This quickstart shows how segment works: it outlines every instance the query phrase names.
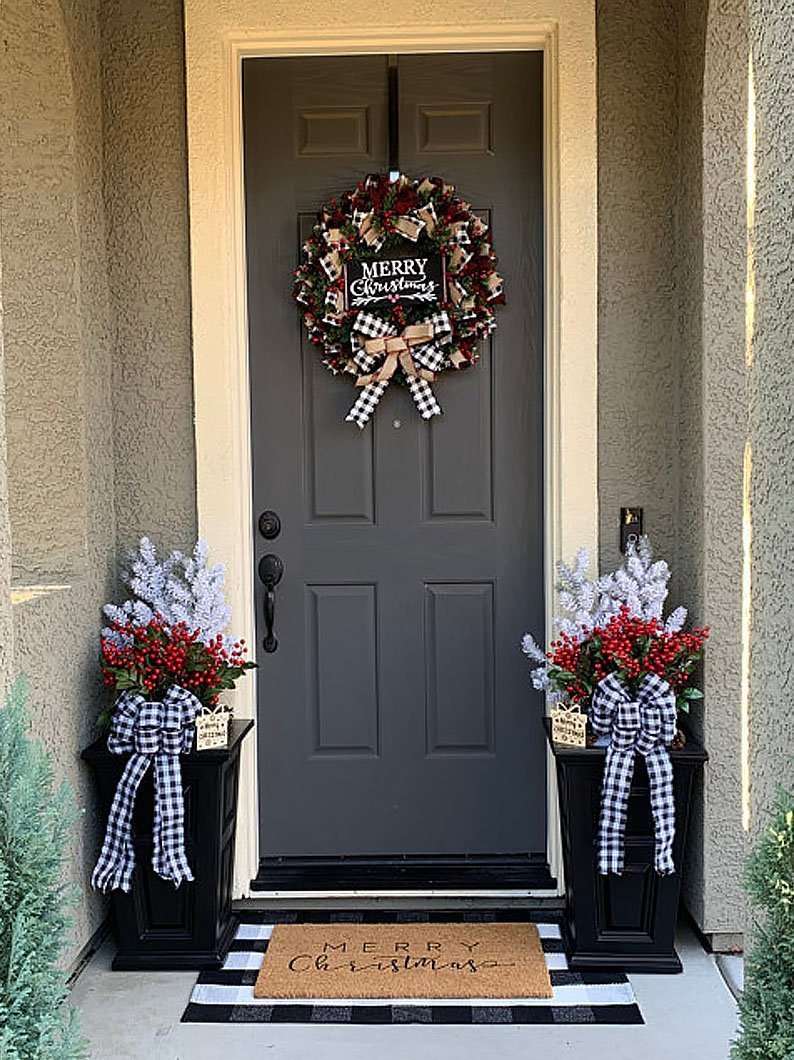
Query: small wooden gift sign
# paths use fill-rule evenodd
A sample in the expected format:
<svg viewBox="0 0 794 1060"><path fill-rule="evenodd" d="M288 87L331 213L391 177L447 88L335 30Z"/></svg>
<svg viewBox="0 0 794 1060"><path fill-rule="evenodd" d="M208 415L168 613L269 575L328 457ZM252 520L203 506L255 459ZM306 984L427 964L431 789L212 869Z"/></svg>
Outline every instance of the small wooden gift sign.
<svg viewBox="0 0 794 1060"><path fill-rule="evenodd" d="M556 743L580 747L586 747L586 729L587 715L581 712L574 705L562 703L553 708L550 713L552 724L552 740Z"/></svg>
<svg viewBox="0 0 794 1060"><path fill-rule="evenodd" d="M231 715L229 710L221 708L215 711L208 711L201 714L196 718L196 750L225 749L228 745L228 736L229 722Z"/></svg>

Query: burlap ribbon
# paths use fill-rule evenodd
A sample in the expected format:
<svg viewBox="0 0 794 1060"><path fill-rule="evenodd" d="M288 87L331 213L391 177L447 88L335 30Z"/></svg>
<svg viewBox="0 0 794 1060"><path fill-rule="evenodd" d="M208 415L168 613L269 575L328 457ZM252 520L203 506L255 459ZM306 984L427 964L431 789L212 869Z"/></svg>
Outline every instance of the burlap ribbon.
<svg viewBox="0 0 794 1060"><path fill-rule="evenodd" d="M415 243L423 230L433 231L429 226L429 222L435 228L435 217L426 209L397 216L391 223L391 230L409 240ZM360 236L370 249L378 252L382 247L388 235L376 213L372 211L363 216L358 224Z"/></svg>
<svg viewBox="0 0 794 1060"><path fill-rule="evenodd" d="M431 235L436 226L437 220L432 203L427 203L423 207L395 216L391 222L391 230L399 234L415 244L423 230ZM358 228L360 238L374 251L380 250L386 240L388 234L376 212L372 210L365 212L356 209L353 216L354 222ZM402 173L393 184L398 194L412 182ZM377 182L376 178L368 177L365 183L368 188Z"/></svg>
<svg viewBox="0 0 794 1060"><path fill-rule="evenodd" d="M434 381L436 373L416 364L412 355L412 349L428 345L434 337L434 326L429 322L410 325L397 334L365 340L362 348L369 358L383 358L383 362L378 370L359 376L356 382L356 387L363 387L375 382L386 382L391 379L399 364L406 377L418 377L430 382Z"/></svg>
<svg viewBox="0 0 794 1060"><path fill-rule="evenodd" d="M430 384L447 361L445 352L441 347L451 340L451 326L447 314L439 310L426 319L400 329L365 311L361 311L354 322L352 339L355 352L349 366L357 375L356 385L362 391L345 419L361 427L365 426L389 383L399 368L402 372L420 415L426 419L442 413Z"/></svg>

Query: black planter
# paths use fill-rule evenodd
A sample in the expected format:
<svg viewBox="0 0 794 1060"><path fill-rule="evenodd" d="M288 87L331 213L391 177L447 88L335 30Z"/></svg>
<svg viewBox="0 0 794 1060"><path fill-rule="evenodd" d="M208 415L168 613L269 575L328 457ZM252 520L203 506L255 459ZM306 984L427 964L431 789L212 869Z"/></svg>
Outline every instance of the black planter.
<svg viewBox="0 0 794 1060"><path fill-rule="evenodd" d="M232 893L240 751L243 738L253 726L252 720L232 720L228 749L194 752L180 758L185 804L186 852L195 880L176 888L152 872L153 768L149 769L139 789L133 820L133 836L136 864L131 893L112 891L111 904L118 949L112 968L119 970L167 969L201 969L218 967L225 957L238 924L232 913ZM127 756L110 755L103 737L85 750L82 757L93 766L98 784L104 826Z"/></svg>
<svg viewBox="0 0 794 1060"><path fill-rule="evenodd" d="M674 947L683 862L693 779L708 757L705 750L690 738L682 751L672 751L676 813L676 830L673 855L677 871L673 876L658 877L653 866L654 833L644 759L637 754L627 820L624 875L599 876L596 868L597 832L605 752L602 748L581 749L552 744L548 720L545 727L556 763L566 888L566 912L563 931L571 969L623 968L637 972L679 972L683 969Z"/></svg>

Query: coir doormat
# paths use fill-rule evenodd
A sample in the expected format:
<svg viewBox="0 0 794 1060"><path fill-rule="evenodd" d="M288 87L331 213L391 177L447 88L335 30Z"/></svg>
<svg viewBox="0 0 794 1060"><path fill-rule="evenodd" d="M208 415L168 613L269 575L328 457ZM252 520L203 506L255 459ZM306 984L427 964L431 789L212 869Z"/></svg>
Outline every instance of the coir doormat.
<svg viewBox="0 0 794 1060"><path fill-rule="evenodd" d="M370 909L358 911L275 911L243 913L233 945L221 969L201 972L182 1018L183 1022L220 1023L473 1024L640 1024L644 1022L629 980L623 972L575 972L568 969L558 920L543 910L497 910L393 912ZM276 925L285 924L374 926L385 923L392 925L463 925L532 923L536 926L552 989L551 997L539 998L514 996L467 998L412 997L394 992L390 997L350 998L317 997L300 999L255 996L254 988Z"/></svg>
<svg viewBox="0 0 794 1060"><path fill-rule="evenodd" d="M275 925L254 989L255 998L292 999L389 999L398 997L431 999L514 998L550 998L553 993L536 925L531 923L437 924L336 924L322 925L313 924Z"/></svg>

